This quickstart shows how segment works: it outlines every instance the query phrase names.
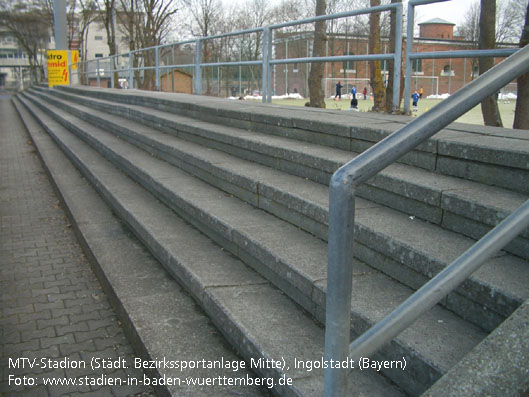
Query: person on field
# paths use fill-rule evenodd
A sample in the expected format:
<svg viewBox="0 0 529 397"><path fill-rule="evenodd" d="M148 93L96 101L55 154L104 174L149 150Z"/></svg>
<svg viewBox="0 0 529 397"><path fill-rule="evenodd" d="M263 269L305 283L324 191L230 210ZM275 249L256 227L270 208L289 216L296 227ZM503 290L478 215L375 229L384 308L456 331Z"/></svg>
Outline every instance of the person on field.
<svg viewBox="0 0 529 397"><path fill-rule="evenodd" d="M356 95L357 91L356 86L353 85L351 92L352 94L352 98L355 99L356 99Z"/></svg>
<svg viewBox="0 0 529 397"><path fill-rule="evenodd" d="M351 104L350 110L359 111L358 106L358 100L356 98L352 98L351 101L350 106Z"/></svg>
<svg viewBox="0 0 529 397"><path fill-rule="evenodd" d="M364 87L363 92L364 100L367 100L367 89L368 88Z"/></svg>
<svg viewBox="0 0 529 397"><path fill-rule="evenodd" d="M336 100L338 98L340 101L341 99L341 90L343 86L342 85L340 80L336 85L336 94L334 99Z"/></svg>
<svg viewBox="0 0 529 397"><path fill-rule="evenodd" d="M412 111L417 112L418 102L420 98L420 96L418 92L416 90L413 95L412 93L413 109L414 110Z"/></svg>

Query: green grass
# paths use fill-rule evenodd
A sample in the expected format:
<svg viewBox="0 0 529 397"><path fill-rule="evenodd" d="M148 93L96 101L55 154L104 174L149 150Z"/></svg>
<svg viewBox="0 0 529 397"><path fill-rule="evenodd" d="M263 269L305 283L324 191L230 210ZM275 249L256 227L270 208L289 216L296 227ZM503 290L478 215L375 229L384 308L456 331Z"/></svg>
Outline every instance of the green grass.
<svg viewBox="0 0 529 397"><path fill-rule="evenodd" d="M511 100L507 103L499 99L498 103L501 116L505 128L512 128L514 118L515 100ZM463 123L483 125L483 119L480 105L478 105L456 120ZM413 113L413 116L419 116L429 110L442 101L441 99L421 99L418 104L418 111ZM350 100L344 98L338 102L331 99L326 99L326 108L333 110L348 110L350 105ZM272 103L284 106L304 106L308 99L283 99L281 100L273 100ZM360 112L369 112L373 105L373 101L360 99L358 105Z"/></svg>

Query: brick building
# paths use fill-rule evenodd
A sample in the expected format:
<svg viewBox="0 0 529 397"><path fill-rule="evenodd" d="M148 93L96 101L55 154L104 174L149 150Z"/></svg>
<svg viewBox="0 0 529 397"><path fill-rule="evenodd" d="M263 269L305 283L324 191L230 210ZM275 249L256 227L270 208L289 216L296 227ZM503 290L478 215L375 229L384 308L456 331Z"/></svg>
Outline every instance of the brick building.
<svg viewBox="0 0 529 397"><path fill-rule="evenodd" d="M477 58L448 58L446 59L418 59L413 62L412 83L412 90L418 90L422 87L425 95L453 93L478 76ZM466 41L462 38L454 35L455 24L436 18L419 24L419 36L414 38L414 52L452 51L477 49L477 43ZM340 81L344 87L341 93L348 93L354 84L360 93L366 86L369 92L369 65L367 61L326 63L324 74L324 87L326 96L334 95L336 82ZM278 95L286 93L299 93L304 96L308 96L307 80L310 68L309 64L275 65L272 73L274 92ZM286 34L275 39L275 58L293 58L310 56L312 49L312 33ZM329 34L326 46L326 55L364 55L368 53L368 37L339 34ZM381 50L384 54L390 51L388 38L382 38ZM386 62L381 60L381 67L386 81L388 75ZM505 91L516 92L516 85L513 83L506 87ZM497 47L518 47L513 44L501 44ZM504 58L495 58L496 64Z"/></svg>

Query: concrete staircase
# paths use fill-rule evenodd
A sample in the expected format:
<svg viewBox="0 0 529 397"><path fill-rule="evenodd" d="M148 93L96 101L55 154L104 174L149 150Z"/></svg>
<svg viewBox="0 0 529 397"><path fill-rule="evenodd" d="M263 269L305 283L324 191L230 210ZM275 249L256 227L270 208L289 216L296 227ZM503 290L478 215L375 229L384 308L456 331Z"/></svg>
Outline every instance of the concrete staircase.
<svg viewBox="0 0 529 397"><path fill-rule="evenodd" d="M326 287L328 196L327 185L333 172L356 155L402 126L409 118L279 107L195 96L63 86L52 90L36 87L18 98L115 212L173 277L193 296L237 353L246 361L263 359L283 361L286 367L251 368L259 377L274 378L274 393L281 395L320 396L323 392L322 369L295 368L295 360L316 363L322 360ZM369 181L358 191L351 330L353 338L369 328L474 243L477 239L525 201L529 193L529 137L521 132L464 125L455 123ZM529 297L529 230L525 231L448 297L377 354L372 359L406 361L406 369L354 370L351 375L352 395L420 395L472 351Z"/></svg>

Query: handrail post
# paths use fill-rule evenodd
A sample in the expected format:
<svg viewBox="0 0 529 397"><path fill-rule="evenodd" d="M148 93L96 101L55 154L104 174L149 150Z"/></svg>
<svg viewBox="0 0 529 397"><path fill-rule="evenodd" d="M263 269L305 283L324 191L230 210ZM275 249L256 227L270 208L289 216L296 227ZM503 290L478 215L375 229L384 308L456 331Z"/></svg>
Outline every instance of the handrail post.
<svg viewBox="0 0 529 397"><path fill-rule="evenodd" d="M160 91L161 90L160 73L160 68L159 50L159 46L156 46L154 50L155 52L155 87L156 91Z"/></svg>
<svg viewBox="0 0 529 397"><path fill-rule="evenodd" d="M133 53L131 52L129 52L129 83L128 88L130 89L134 88L133 71L133 59L132 61Z"/></svg>
<svg viewBox="0 0 529 397"><path fill-rule="evenodd" d="M326 305L325 362L329 363L331 359L342 362L349 359L350 323L352 288L352 269L355 199L351 184L344 178L339 169L334 175L330 184L328 258L328 271ZM324 390L325 396L346 396L348 389L348 368L334 368L326 367L324 371Z"/></svg>
<svg viewBox="0 0 529 397"><path fill-rule="evenodd" d="M402 28L403 18L402 20L403 8L402 3L397 3L398 7L395 11L396 13L395 46L394 65L393 88L393 101L392 111L394 112L399 109L400 105L401 68L402 58Z"/></svg>
<svg viewBox="0 0 529 397"><path fill-rule="evenodd" d="M262 103L271 103L271 95L270 90L271 86L270 82L271 78L270 71L271 44L271 30L268 26L263 28L263 34L262 49L263 53L262 78Z"/></svg>
<svg viewBox="0 0 529 397"><path fill-rule="evenodd" d="M201 55L202 47L202 39L198 39L196 40L195 51L195 75L194 86L195 94L200 95L202 91L202 82L201 71L202 53Z"/></svg>
<svg viewBox="0 0 529 397"><path fill-rule="evenodd" d="M96 59L96 75L97 87L100 88L100 66L99 59ZM88 78L87 80L87 84L89 84L88 82ZM87 71L88 73L88 68Z"/></svg>
<svg viewBox="0 0 529 397"><path fill-rule="evenodd" d="M114 56L111 56L109 60L110 76L111 88L113 88L115 87L114 76Z"/></svg>
<svg viewBox="0 0 529 397"><path fill-rule="evenodd" d="M405 115L410 113L411 82L411 72L412 66L410 57L413 50L414 21L414 14L415 10L414 6L411 2L408 2L407 27L406 50L405 80L404 85L404 107L403 109Z"/></svg>

